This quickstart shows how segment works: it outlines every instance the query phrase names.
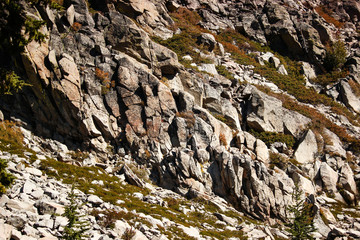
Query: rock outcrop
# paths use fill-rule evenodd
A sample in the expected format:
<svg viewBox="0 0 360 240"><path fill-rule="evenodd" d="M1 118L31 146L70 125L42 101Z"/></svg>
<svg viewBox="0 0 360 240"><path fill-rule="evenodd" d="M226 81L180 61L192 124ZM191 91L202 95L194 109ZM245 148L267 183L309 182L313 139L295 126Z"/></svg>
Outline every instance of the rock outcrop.
<svg viewBox="0 0 360 240"><path fill-rule="evenodd" d="M336 236L357 236L357 231L350 231L349 219L339 214L334 217L329 209L338 204L357 205L360 176L357 139L360 135L359 123L355 116L360 110L357 96L360 70L358 35L350 32L360 26L356 20L337 31L335 25L321 16L319 8L324 1L259 0L255 1L194 1L110 1L91 3L94 11L90 11L85 0L63 1L64 12L39 5L26 5L26 11L47 22L42 31L49 36L43 43L30 42L21 57L25 77L31 85L13 96L0 96L0 119L14 119L39 136L36 143L31 141L25 129L25 143L38 144L58 154L50 155L60 161L69 161L71 152L79 149L91 153L76 163L82 166L101 167L105 172L140 188L149 188L149 184L135 173L144 169L144 174L159 186L191 199L205 199L224 209L224 204L217 204L220 197L248 216L270 223L289 220L287 207L293 203L292 195L297 186L314 206L314 219L319 228L318 237ZM62 213L67 202L65 194L69 187L51 179L37 168L44 157L33 162L25 162L32 167L25 168L21 159L11 156L10 170L19 177L12 190L0 200L0 217L0 233L18 240L23 235L49 237L58 237L66 224L64 219L55 215ZM344 39L348 52L349 76L322 86L312 82L323 69L327 44L334 41L336 33ZM186 30L178 28L170 14L182 8L177 14L190 14L189 10L197 11L200 17L193 38L192 53L186 52L181 58L173 51L160 44ZM143 223L136 231L136 239L167 239L161 231L175 226L193 238L204 239L204 226L191 227L178 225L168 219L155 219L148 214L141 217L151 220L154 231ZM287 238L283 233L263 227L239 226L239 222L220 213L213 215L228 226L227 230L248 230L248 237L274 239L271 235ZM316 104L307 95L298 101L282 87L281 78L293 79L305 87L314 88L313 94L322 94ZM360 16L357 0L339 4L329 1L326 6L334 10L339 22ZM90 218L95 225L92 239L120 238L131 225L120 219L114 223L114 229L101 231L96 219ZM236 42L231 46L237 49L232 55L216 35L228 27L248 37L240 48ZM86 193L79 193L83 203L87 200L87 207L101 211L110 210L125 211L96 196L94 188ZM264 50L253 50L250 39L257 41L291 58L303 61L294 67L281 55ZM129 199L163 206L165 200L135 192ZM276 82L262 76L256 68L271 68L281 79ZM251 55L254 61L250 64L241 63L241 54ZM304 78L293 75L293 68L303 68ZM351 217L355 229L360 229L360 224ZM263 132L275 138L263 137ZM201 58L196 64L194 58Z"/></svg>

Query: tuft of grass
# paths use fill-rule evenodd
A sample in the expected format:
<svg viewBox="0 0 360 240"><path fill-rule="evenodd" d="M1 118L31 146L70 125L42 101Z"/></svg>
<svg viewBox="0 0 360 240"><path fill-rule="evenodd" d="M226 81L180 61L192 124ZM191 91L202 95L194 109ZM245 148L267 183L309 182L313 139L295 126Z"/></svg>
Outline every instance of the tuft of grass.
<svg viewBox="0 0 360 240"><path fill-rule="evenodd" d="M187 111L185 112L178 112L176 113L176 117L184 118L187 126L189 128L193 128L195 124L196 119L195 118L194 113L191 111Z"/></svg>
<svg viewBox="0 0 360 240"><path fill-rule="evenodd" d="M244 240L248 239L244 234L244 232L240 230L238 231L225 230L221 231L215 230L206 230L199 232L203 235L211 237L217 239L225 239L234 238L242 240Z"/></svg>
<svg viewBox="0 0 360 240"><path fill-rule="evenodd" d="M277 142L282 142L286 144L289 148L292 148L294 146L295 142L295 138L291 135L280 133L270 132L264 131L266 132L257 132L251 128L250 133L253 135L257 138L261 139L269 148L271 144Z"/></svg>
<svg viewBox="0 0 360 240"><path fill-rule="evenodd" d="M288 162L288 161L285 157L280 154L272 152L270 152L270 168L273 169L275 168L275 166L283 170L285 170L287 166Z"/></svg>
<svg viewBox="0 0 360 240"><path fill-rule="evenodd" d="M222 65L218 65L217 64L216 69L218 73L219 74L227 78L227 79L234 80L234 77L232 73L226 69L226 67Z"/></svg>
<svg viewBox="0 0 360 240"><path fill-rule="evenodd" d="M356 82L354 80L350 79L348 82L353 92L354 92L355 96L360 97L360 85Z"/></svg>
<svg viewBox="0 0 360 240"><path fill-rule="evenodd" d="M335 83L341 78L343 78L347 76L348 74L348 72L343 70L341 71L334 71L327 73L322 74L317 76L317 78L310 80L314 83L320 84L320 85L324 87L331 84Z"/></svg>

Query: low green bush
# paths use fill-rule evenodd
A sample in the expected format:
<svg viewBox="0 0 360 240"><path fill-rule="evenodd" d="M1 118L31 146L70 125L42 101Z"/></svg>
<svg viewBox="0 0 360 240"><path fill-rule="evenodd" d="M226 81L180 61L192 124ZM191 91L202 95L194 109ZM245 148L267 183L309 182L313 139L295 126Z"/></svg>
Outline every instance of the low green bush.
<svg viewBox="0 0 360 240"><path fill-rule="evenodd" d="M292 148L294 146L295 142L295 138L291 135L281 133L271 132L266 132L268 131L262 132L257 132L252 129L250 131L251 135L252 134L257 138L262 140L269 148L271 144L277 142L282 142L286 144L289 148Z"/></svg>
<svg viewBox="0 0 360 240"><path fill-rule="evenodd" d="M218 65L217 64L216 69L218 73L219 74L227 78L228 79L233 80L234 78L233 74L229 71L228 71L226 67L222 65Z"/></svg>
<svg viewBox="0 0 360 240"><path fill-rule="evenodd" d="M346 61L346 57L347 53L344 42L343 42L339 40L339 41L334 42L332 45L327 47L326 50L326 54L323 65L324 65L325 69L329 72L342 68Z"/></svg>
<svg viewBox="0 0 360 240"><path fill-rule="evenodd" d="M15 178L12 174L7 171L7 168L8 164L6 160L2 159L0 159L0 196L5 193L7 188L12 184L15 179Z"/></svg>

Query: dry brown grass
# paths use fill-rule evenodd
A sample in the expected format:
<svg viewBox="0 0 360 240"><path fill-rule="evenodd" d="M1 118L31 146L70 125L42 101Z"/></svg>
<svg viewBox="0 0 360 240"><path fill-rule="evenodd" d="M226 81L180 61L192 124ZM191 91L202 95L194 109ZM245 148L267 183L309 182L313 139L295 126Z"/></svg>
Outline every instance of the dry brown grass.
<svg viewBox="0 0 360 240"><path fill-rule="evenodd" d="M331 16L332 12L324 6L319 6L315 8L316 12L328 22L328 23L333 24L334 24L334 26L340 29L341 27L342 29L344 25L345 24L337 20L333 17Z"/></svg>
<svg viewBox="0 0 360 240"><path fill-rule="evenodd" d="M187 112L178 112L176 113L176 117L184 118L188 128L193 128L195 124L196 119L195 118L194 113L190 111L185 111Z"/></svg>
<svg viewBox="0 0 360 240"><path fill-rule="evenodd" d="M352 90L357 97L360 97L360 85L353 80L352 79L348 81L349 84Z"/></svg>
<svg viewBox="0 0 360 240"><path fill-rule="evenodd" d="M220 133L219 138L220 144L223 146L227 146L227 141L225 135L222 133Z"/></svg>

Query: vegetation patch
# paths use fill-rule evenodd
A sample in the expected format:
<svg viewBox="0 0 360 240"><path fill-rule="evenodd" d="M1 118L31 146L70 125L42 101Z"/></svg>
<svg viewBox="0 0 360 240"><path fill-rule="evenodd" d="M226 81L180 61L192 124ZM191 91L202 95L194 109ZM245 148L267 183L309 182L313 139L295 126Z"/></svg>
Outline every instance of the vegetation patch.
<svg viewBox="0 0 360 240"><path fill-rule="evenodd" d="M185 119L186 124L188 128L193 128L195 124L195 120L196 121L194 113L191 111L188 111L184 112L178 112L176 113L176 117L179 117Z"/></svg>
<svg viewBox="0 0 360 240"><path fill-rule="evenodd" d="M290 148L292 148L294 146L295 142L295 138L291 135L281 133L271 132L263 131L265 132L257 132L252 129L249 132L257 138L262 140L269 148L270 146L270 145L276 142L280 142L284 143Z"/></svg>
<svg viewBox="0 0 360 240"><path fill-rule="evenodd" d="M288 159L284 156L278 153L270 152L270 168L273 169L275 168L275 166L283 170L286 169L288 163Z"/></svg>
<svg viewBox="0 0 360 240"><path fill-rule="evenodd" d="M171 38L166 40L163 40L157 37L153 37L153 40L160 44L165 46L173 51L177 54L179 58L179 62L183 64L186 68L192 68L189 61L182 58L183 56L188 55L192 57L194 63L212 63L212 60L202 56L198 51L195 51L194 47L207 54L206 48L204 46L197 44L197 40L201 33L206 32L210 32L201 28L198 24L202 18L195 12L189 10L185 8L179 8L178 10L170 14L176 24L170 28L173 30L180 29L182 33L176 34Z"/></svg>
<svg viewBox="0 0 360 240"><path fill-rule="evenodd" d="M201 234L206 236L213 237L220 240L225 239L235 238L237 239L244 240L248 239L244 234L243 232L239 230L240 231L222 230L224 231L212 230L205 230L200 232Z"/></svg>
<svg viewBox="0 0 360 240"><path fill-rule="evenodd" d="M6 70L2 68L0 68L0 96L3 95L11 95L18 92L22 90L22 88L26 86L30 86L30 84L28 84L23 80L13 71Z"/></svg>
<svg viewBox="0 0 360 240"><path fill-rule="evenodd" d="M330 15L332 15L332 11L328 9L324 6L319 6L315 8L316 12L328 22L328 23L333 24L334 24L334 26L340 29L341 27L342 29L344 25L345 24L341 22L335 19L335 18Z"/></svg>
<svg viewBox="0 0 360 240"><path fill-rule="evenodd" d="M298 102L286 95L272 92L268 89L262 88L258 88L265 91L268 94L282 101L284 107L290 110L296 111L305 116L310 118L312 121L309 127L315 131L322 133L323 128L327 128L338 136L340 140L347 144L348 150L352 151L356 154L360 154L360 140L348 134L346 129L344 127L337 125L327 118L321 113L317 110L307 105L302 104ZM347 112L354 118L356 117L351 113L344 107L338 108L336 104L335 106L330 109L337 114L343 114ZM359 124L353 120L350 119L350 122L358 127Z"/></svg>
<svg viewBox="0 0 360 240"><path fill-rule="evenodd" d="M234 80L234 78L233 74L229 71L228 71L226 67L222 65L218 65L217 64L216 69L218 73L219 74L227 78L227 79Z"/></svg>
<svg viewBox="0 0 360 240"><path fill-rule="evenodd" d="M345 46L344 42L338 40L331 45L326 47L326 54L323 65L324 65L325 69L329 72L342 68L346 61L347 52Z"/></svg>
<svg viewBox="0 0 360 240"><path fill-rule="evenodd" d="M52 159L42 160L41 164L40 169L44 171L47 175L55 177L57 179L62 181L67 184L76 184L77 188L85 193L91 193L96 195L100 197L105 201L115 204L117 200L125 198L125 197L135 202L141 201L131 196L131 193L138 192L147 193L147 191L138 187L129 185L122 185L117 177L108 175L104 170L98 167L81 167ZM95 179L98 183L99 181L103 181L104 185L102 187L101 185L92 183Z"/></svg>
<svg viewBox="0 0 360 240"><path fill-rule="evenodd" d="M319 84L324 87L331 84L336 83L339 79L344 78L348 75L348 72L343 70L341 71L334 71L327 73L322 74L317 76L317 78L313 79L311 79L311 82L318 84Z"/></svg>

